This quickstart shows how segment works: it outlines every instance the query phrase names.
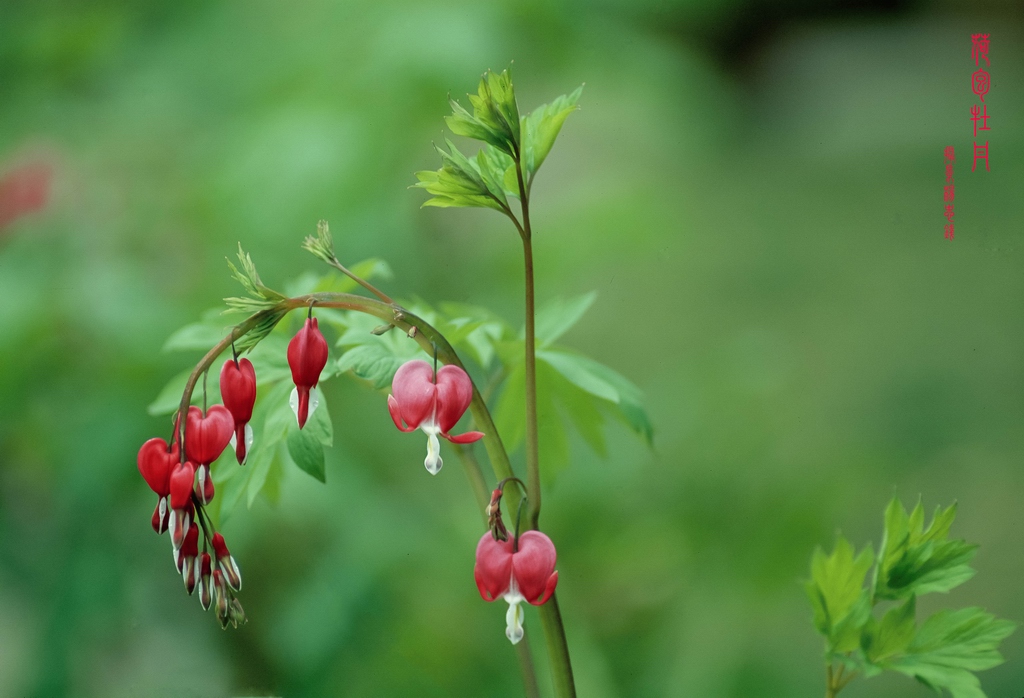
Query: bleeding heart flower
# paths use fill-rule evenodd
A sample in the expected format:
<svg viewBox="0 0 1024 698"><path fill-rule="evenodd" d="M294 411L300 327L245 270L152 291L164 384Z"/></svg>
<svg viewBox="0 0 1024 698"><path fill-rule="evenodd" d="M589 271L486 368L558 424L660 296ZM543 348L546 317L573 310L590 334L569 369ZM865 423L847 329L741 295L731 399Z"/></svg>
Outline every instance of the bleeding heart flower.
<svg viewBox="0 0 1024 698"><path fill-rule="evenodd" d="M152 526L157 533L162 534L167 529L169 517L169 508L167 499L170 493L170 475L173 468L180 459L178 447L176 443L169 446L162 438L152 438L145 442L140 449L137 459L138 468L143 477L154 492L158 495L159 499L152 518Z"/></svg>
<svg viewBox="0 0 1024 698"><path fill-rule="evenodd" d="M176 464L170 476L170 491L169 498L172 511L170 516L169 527L173 548L178 549L182 546L186 534L190 526L194 507L191 498L193 487L195 468L192 462L188 462Z"/></svg>
<svg viewBox="0 0 1024 698"><path fill-rule="evenodd" d="M424 464L429 473L436 475L444 464L440 456L438 435L454 443L472 443L484 437L483 432L473 431L458 435L449 434L472 402L473 388L471 380L464 370L454 365L447 365L438 370L435 379L434 370L426 361L413 360L404 364L397 370L393 379L392 392L388 399L388 409L395 424L402 432L410 432L418 428L428 435L427 455Z"/></svg>
<svg viewBox="0 0 1024 698"><path fill-rule="evenodd" d="M234 434L230 443L234 446L239 464L243 464L253 441L253 434L250 422L256 397L256 378L254 368L249 359L243 358L239 360L228 359L223 365L220 376L220 389L224 405L232 414L234 421Z"/></svg>
<svg viewBox="0 0 1024 698"><path fill-rule="evenodd" d="M555 548L549 537L538 531L527 531L519 537L517 547L515 538L510 536L508 541L495 540L490 531L484 534L477 545L474 575L481 596L487 601L493 601L500 597L508 603L506 636L514 645L523 638L523 614L520 604L524 600L534 605L542 605L549 599L557 584L558 576L555 567L557 557Z"/></svg>
<svg viewBox="0 0 1024 698"><path fill-rule="evenodd" d="M208 465L217 459L229 443L235 429L235 423L232 414L225 406L217 404L210 407L204 416L202 410L195 406L190 407L186 419L185 444L186 455L189 460L198 465Z"/></svg>
<svg viewBox="0 0 1024 698"><path fill-rule="evenodd" d="M328 345L318 327L318 319L310 317L306 321L304 326L290 341L287 351L287 358L296 387L291 393L290 404L297 417L300 430L319 404L319 397L315 389L322 371L326 365L328 356Z"/></svg>

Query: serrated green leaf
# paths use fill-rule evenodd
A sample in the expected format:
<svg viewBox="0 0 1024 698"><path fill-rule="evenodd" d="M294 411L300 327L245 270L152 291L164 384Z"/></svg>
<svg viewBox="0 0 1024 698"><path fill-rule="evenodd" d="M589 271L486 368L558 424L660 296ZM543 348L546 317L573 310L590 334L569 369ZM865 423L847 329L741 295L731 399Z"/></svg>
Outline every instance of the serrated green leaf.
<svg viewBox="0 0 1024 698"><path fill-rule="evenodd" d="M549 103L538 107L523 119L522 127L523 149L523 162L531 180L550 152L566 118L577 109L577 103L583 89L582 85L568 95L562 95Z"/></svg>
<svg viewBox="0 0 1024 698"><path fill-rule="evenodd" d="M287 447L289 455L294 463L302 470L322 482L326 482L325 460L322 445L314 435L297 428L290 429L287 438Z"/></svg>
<svg viewBox="0 0 1024 698"><path fill-rule="evenodd" d="M865 578L872 563L872 552L869 545L855 557L853 546L841 535L837 540L832 553L828 555L819 547L814 552L811 564L811 579L807 586L807 591L814 610L814 623L819 632L831 640L836 639L836 630L841 621L849 615L862 594Z"/></svg>
<svg viewBox="0 0 1024 698"><path fill-rule="evenodd" d="M538 347L544 347L549 345L560 337L580 320L596 299L597 295L595 290L582 295L568 299L555 299L547 303L537 311L535 322L535 335ZM520 337L524 336L524 332L520 332Z"/></svg>
<svg viewBox="0 0 1024 698"><path fill-rule="evenodd" d="M916 596L910 596L904 603L888 610L878 625L870 624L869 631L864 634L862 646L869 660L874 663L879 664L892 657L902 653L908 648L914 637L915 629Z"/></svg>
<svg viewBox="0 0 1024 698"><path fill-rule="evenodd" d="M875 597L879 599L903 599L913 595L935 592L946 592L971 578L975 571L968 565L977 548L961 540L948 540L948 533L955 515L955 505L943 511L937 510L927 530L923 527L924 515L920 502L909 516L899 499L894 498L887 507L882 545L879 554L875 580Z"/></svg>
<svg viewBox="0 0 1024 698"><path fill-rule="evenodd" d="M326 396L321 391L319 405L315 411L309 416L305 425L303 431L310 434L321 444L327 446L333 446L333 426L327 406Z"/></svg>
<svg viewBox="0 0 1024 698"><path fill-rule="evenodd" d="M978 679L973 673L995 667L1004 661L998 650L999 644L1016 629L1012 622L997 619L980 608L967 608L954 611L940 611L929 618L917 632L906 653L884 663L886 667L917 679L936 690L947 689L954 698L985 698Z"/></svg>

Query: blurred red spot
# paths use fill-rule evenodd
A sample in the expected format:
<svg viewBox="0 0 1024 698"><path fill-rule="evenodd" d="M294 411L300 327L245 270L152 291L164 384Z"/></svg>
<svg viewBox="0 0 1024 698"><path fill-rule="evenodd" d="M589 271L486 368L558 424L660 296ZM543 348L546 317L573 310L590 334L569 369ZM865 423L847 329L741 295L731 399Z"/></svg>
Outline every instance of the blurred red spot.
<svg viewBox="0 0 1024 698"><path fill-rule="evenodd" d="M0 176L0 233L4 232L6 228L19 218L44 208L48 202L53 171L52 167L45 163L36 162L19 166Z"/></svg>

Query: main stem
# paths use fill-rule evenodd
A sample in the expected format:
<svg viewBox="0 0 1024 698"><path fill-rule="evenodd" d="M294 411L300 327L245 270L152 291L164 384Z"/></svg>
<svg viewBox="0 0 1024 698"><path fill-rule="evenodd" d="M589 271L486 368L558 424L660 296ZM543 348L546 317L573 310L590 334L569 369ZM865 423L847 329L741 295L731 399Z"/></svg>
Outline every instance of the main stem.
<svg viewBox="0 0 1024 698"><path fill-rule="evenodd" d="M541 506L541 490L539 468L538 427L536 381L535 314L535 291L531 225L529 215L529 197L523 181L521 165L517 159L516 169L521 196L523 218L521 232L524 254L525 282L525 392L526 423L525 427L528 507L527 520L529 529L538 529Z"/></svg>
<svg viewBox="0 0 1024 698"><path fill-rule="evenodd" d="M515 161L522 213L522 225L518 227L523 244L525 277L525 372L527 489L528 503L527 522L530 529L538 529L541 506L541 489L539 463L536 375L535 316L535 293L532 230L529 214L529 191L524 182L521 159L517 156ZM555 594L538 609L547 642L553 680L558 698L576 698L574 679L565 631Z"/></svg>

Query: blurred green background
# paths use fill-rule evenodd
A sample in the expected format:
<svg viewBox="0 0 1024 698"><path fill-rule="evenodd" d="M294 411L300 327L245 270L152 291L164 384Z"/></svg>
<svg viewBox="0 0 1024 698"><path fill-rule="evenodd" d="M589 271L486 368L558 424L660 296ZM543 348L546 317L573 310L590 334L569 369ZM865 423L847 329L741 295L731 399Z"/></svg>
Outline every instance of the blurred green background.
<svg viewBox="0 0 1024 698"><path fill-rule="evenodd" d="M975 579L923 609L974 604L1022 622L1024 451L1024 316L1021 236L1024 225L1024 23L1017 3L676 1L326 2L137 3L5 0L0 7L0 171L39 159L55 168L50 205L2 230L0 265L0 696L521 696L518 667L504 634L504 605L482 603L472 580L473 551L481 525L456 458L434 479L423 472L421 440L396 433L379 394L348 378L327 387L336 434L324 486L298 470L286 473L280 502L237 511L225 528L244 575L247 626L225 632L184 593L166 543L149 529L154 497L135 470L138 445L169 428L145 409L166 381L199 357L160 352L166 336L238 290L223 262L241 240L270 286L280 287L317 263L298 244L326 217L344 261L383 256L395 270L389 294L487 304L518 325L521 321L521 248L507 221L490 211L422 209L412 172L436 166L447 95L472 91L482 70L513 64L520 106L527 110L586 81L581 111L570 118L533 191L539 299L598 290L596 306L564 340L622 372L644 389L656 431L653 451L615 424L605 460L574 440L571 465L545 494L543 524L558 546L561 602L581 696L787 697L823 694L822 650L801 585L815 544L830 546L838 529L859 545L878 539L887 499L961 504L953 533L981 544ZM970 172L970 33L991 31L990 172ZM1007 664L980 675L990 698L1024 694L1024 632L1004 642ZM851 684L848 698L930 695L908 678L888 676ZM956 146L956 240L943 239L943 149ZM542 650L539 618L530 607L525 627Z"/></svg>

